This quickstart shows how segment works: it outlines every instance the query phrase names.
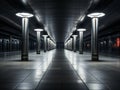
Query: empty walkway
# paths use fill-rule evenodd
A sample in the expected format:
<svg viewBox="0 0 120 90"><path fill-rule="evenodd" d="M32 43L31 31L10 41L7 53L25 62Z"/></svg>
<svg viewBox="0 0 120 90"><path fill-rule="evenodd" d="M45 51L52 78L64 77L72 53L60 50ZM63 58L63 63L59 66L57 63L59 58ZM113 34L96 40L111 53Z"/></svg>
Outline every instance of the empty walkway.
<svg viewBox="0 0 120 90"><path fill-rule="evenodd" d="M57 50L54 57L52 62L45 75L41 81L38 87L37 86L37 90L88 90L86 86L79 77L77 73L74 70L72 66L67 59L65 55L65 54L64 50Z"/></svg>
<svg viewBox="0 0 120 90"><path fill-rule="evenodd" d="M120 90L120 58L104 56L100 55L100 60L99 62L95 62L91 61L91 54L89 53L85 53L81 55L79 53L75 53L71 51L65 50L51 50L53 51L45 52L47 53L42 52L38 55L34 52L29 53L29 61L20 61L20 54L19 52L7 53L3 55L1 55L0 60L0 90L49 90L76 90Z"/></svg>

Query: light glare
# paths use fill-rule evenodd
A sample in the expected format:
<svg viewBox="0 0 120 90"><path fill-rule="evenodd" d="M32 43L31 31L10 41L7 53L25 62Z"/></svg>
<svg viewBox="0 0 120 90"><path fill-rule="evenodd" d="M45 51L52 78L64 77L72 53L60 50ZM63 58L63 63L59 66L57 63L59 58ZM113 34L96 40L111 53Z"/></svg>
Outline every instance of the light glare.
<svg viewBox="0 0 120 90"><path fill-rule="evenodd" d="M34 31L40 32L44 30L42 29L34 29Z"/></svg>
<svg viewBox="0 0 120 90"><path fill-rule="evenodd" d="M97 12L98 13L92 13L87 15L88 17L95 18L101 17L105 16L105 13L101 13Z"/></svg>
<svg viewBox="0 0 120 90"><path fill-rule="evenodd" d="M29 18L35 16L32 14L23 12L21 13L16 13L16 16L20 17Z"/></svg>
<svg viewBox="0 0 120 90"><path fill-rule="evenodd" d="M82 28L80 29L78 29L76 30L82 32L87 30L83 28Z"/></svg>

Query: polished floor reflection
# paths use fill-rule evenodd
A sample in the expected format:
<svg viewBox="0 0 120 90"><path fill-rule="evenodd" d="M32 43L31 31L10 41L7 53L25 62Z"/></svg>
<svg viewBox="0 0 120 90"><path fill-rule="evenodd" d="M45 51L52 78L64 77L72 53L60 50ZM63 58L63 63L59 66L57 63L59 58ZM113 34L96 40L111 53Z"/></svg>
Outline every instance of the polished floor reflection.
<svg viewBox="0 0 120 90"><path fill-rule="evenodd" d="M27 61L20 61L20 52L4 53L1 54L0 61L0 90L35 90L35 89L39 83L46 70L52 59L54 51L49 51L51 52L46 52L48 53L40 52L42 53L37 55L36 52L31 52L29 55L29 59L31 60Z"/></svg>
<svg viewBox="0 0 120 90"><path fill-rule="evenodd" d="M68 59L73 67L75 69L79 76L88 88L90 90L120 90L120 57L108 57L100 55L99 60L101 61L94 62L96 61L91 61L91 57L90 53L85 53L80 55L80 54L65 50L65 54Z"/></svg>
<svg viewBox="0 0 120 90"><path fill-rule="evenodd" d="M20 52L5 53L1 53L0 56L0 90L120 90L120 58L118 57L111 57L100 55L99 59L101 60L96 62L95 61L91 61L91 57L90 53L85 53L80 55L78 52L76 53L66 50L51 50L53 51L45 52L47 53L41 52L41 54L37 54L34 52L30 52L29 55L29 61L20 61Z"/></svg>

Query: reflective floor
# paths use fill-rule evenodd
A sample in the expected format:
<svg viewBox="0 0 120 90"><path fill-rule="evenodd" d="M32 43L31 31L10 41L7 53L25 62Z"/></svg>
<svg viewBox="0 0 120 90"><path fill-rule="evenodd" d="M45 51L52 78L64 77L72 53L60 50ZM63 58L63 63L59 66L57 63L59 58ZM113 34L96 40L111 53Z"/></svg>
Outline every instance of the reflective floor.
<svg viewBox="0 0 120 90"><path fill-rule="evenodd" d="M80 54L69 51L66 50L65 53L66 57L67 57L71 64L78 74L83 83L87 86L89 90L120 90L120 57L111 57L101 56L100 54L99 59L101 61L95 62L96 61L91 61L91 54L89 53L85 53L82 55L80 55Z"/></svg>
<svg viewBox="0 0 120 90"><path fill-rule="evenodd" d="M100 61L99 62L91 61L91 57L90 53L86 53L85 51L83 55L78 54L80 53L75 53L71 51L65 50L51 50L53 51L45 52L47 53L42 52L38 55L34 52L30 52L29 55L29 61L20 61L20 52L5 53L1 53L0 56L0 90L66 90L115 90L120 90L120 58L118 57L99 56Z"/></svg>
<svg viewBox="0 0 120 90"><path fill-rule="evenodd" d="M29 55L29 59L31 60L27 61L20 61L21 55L20 57L20 52L16 52L8 53L1 54L0 61L0 90L35 90L35 89L39 83L46 70L48 66L51 61L54 54L52 54L56 51L51 51L46 53L43 52L42 51L40 55L38 55L34 52L31 52Z"/></svg>

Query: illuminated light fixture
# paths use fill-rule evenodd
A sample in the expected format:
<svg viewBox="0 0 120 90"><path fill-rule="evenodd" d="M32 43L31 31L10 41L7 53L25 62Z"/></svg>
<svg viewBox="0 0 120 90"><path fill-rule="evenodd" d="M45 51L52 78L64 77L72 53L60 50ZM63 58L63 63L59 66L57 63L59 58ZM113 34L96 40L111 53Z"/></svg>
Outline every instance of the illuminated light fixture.
<svg viewBox="0 0 120 90"><path fill-rule="evenodd" d="M79 53L82 54L83 54L83 32L87 30L83 28L81 28L76 30L79 31Z"/></svg>
<svg viewBox="0 0 120 90"><path fill-rule="evenodd" d="M35 29L33 30L37 32L37 54L40 54L40 41L41 31L43 31L43 29Z"/></svg>
<svg viewBox="0 0 120 90"><path fill-rule="evenodd" d="M93 13L86 15L89 17L93 18L97 18L105 16L105 15L106 14L102 13L96 12L98 13Z"/></svg>
<svg viewBox="0 0 120 90"><path fill-rule="evenodd" d="M34 29L34 31L39 32L43 31L43 29Z"/></svg>
<svg viewBox="0 0 120 90"><path fill-rule="evenodd" d="M78 29L77 30L77 31L82 32L86 31L86 29L82 28Z"/></svg>
<svg viewBox="0 0 120 90"><path fill-rule="evenodd" d="M91 46L92 60L94 61L98 61L98 57L99 59L98 54L98 18L105 16L105 14L104 13L100 13L96 12L98 13L93 13L86 15L91 18L92 18L92 24L91 37Z"/></svg>
<svg viewBox="0 0 120 90"><path fill-rule="evenodd" d="M16 13L16 16L25 18L29 18L34 16L34 15L30 13L23 12L21 13Z"/></svg>
<svg viewBox="0 0 120 90"><path fill-rule="evenodd" d="M29 32L28 30L29 18L34 16L32 15L34 14L27 13L21 12L23 13L16 13L16 17L17 16L22 18L22 49L21 53L22 51L21 56L21 60L24 61L28 61L28 51L29 47L28 49L29 45Z"/></svg>

